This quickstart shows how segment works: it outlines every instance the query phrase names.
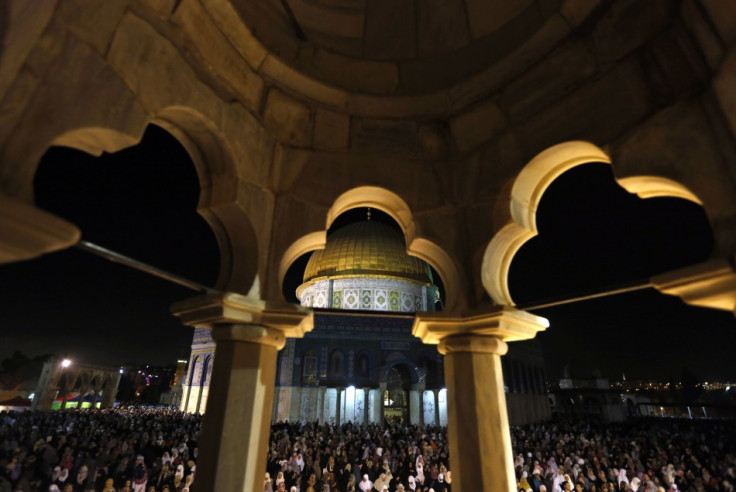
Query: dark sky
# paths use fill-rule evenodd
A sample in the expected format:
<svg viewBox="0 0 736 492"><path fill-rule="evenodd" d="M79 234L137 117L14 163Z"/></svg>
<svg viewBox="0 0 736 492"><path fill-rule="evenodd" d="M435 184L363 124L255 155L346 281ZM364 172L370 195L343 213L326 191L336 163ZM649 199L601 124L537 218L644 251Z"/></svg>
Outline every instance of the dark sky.
<svg viewBox="0 0 736 492"><path fill-rule="evenodd" d="M18 349L31 356L50 352L91 363L114 365L126 363L167 364L188 356L192 329L182 326L168 310L171 303L197 294L192 291L73 248L29 261L0 266L0 307L4 325L0 333L0 359ZM639 200L616 185L608 165L591 163L563 174L544 195L539 212L540 235L522 248L511 268L511 291L519 304L534 304L539 300L569 296L635 281L707 258L713 244L703 209L691 203L673 199ZM87 240L211 287L215 283L219 259L214 235L195 209L199 191L195 170L187 155L172 136L152 125L139 146L98 158L71 149L51 148L40 164L35 181L37 205L78 224ZM730 313L692 307L651 290L567 306L533 311L550 319L552 327L540 336L550 377L559 377L566 362L574 358L597 365L609 377L677 379L686 365L703 379L736 379L736 364L731 362L736 349L736 318Z"/></svg>
<svg viewBox="0 0 736 492"><path fill-rule="evenodd" d="M4 325L0 342L0 358L18 349L29 355L51 352L91 363L117 365L125 362L158 365L175 362L177 358L188 358L193 329L182 325L168 310L172 302L194 296L196 292L76 249L72 248L29 261L0 266L0 307ZM217 276L219 257L215 239L207 224L196 212L199 189L195 170L187 154L174 138L158 127L150 126L140 145L116 153L96 158L72 149L58 147L50 149L41 162L35 180L36 201L39 206L71 221L80 227L84 239L208 286L214 285Z"/></svg>
<svg viewBox="0 0 736 492"><path fill-rule="evenodd" d="M539 235L522 247L512 264L510 275L510 290L519 305L533 305L542 300L577 296L623 285L645 283L651 276L706 260L712 251L712 234L704 209L690 201L672 198L639 199L615 184L610 165L593 163L568 171L555 181L545 193L539 206L538 219ZM619 379L623 373L629 379L654 377L661 380L678 379L686 366L702 379L736 380L736 364L732 362L736 347L736 320L733 313L689 306L678 299L650 289L570 305L531 311L549 319L552 327L540 335L549 373L560 375L567 361L575 360L598 367L606 377Z"/></svg>

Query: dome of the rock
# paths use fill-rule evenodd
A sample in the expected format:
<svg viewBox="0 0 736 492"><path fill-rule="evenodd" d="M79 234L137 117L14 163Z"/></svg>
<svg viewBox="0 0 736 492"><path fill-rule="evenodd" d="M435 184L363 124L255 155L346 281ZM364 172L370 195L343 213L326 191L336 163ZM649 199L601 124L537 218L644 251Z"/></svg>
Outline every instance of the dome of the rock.
<svg viewBox="0 0 736 492"><path fill-rule="evenodd" d="M386 224L376 221L367 220L347 225L337 230L328 237L325 249L314 252L307 264L303 278L304 282L297 290L297 296L304 306L323 308L413 312L419 311L434 310L434 304L438 298L438 289L433 284L431 269L425 262L406 253L404 239L399 231Z"/></svg>

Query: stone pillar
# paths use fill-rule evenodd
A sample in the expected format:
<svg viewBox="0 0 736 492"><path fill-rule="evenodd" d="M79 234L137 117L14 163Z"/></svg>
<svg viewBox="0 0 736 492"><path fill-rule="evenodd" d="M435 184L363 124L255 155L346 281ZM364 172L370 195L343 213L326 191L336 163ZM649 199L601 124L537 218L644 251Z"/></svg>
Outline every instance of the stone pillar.
<svg viewBox="0 0 736 492"><path fill-rule="evenodd" d="M216 346L209 396L208 412L204 416L196 480L193 485L193 491L231 490L250 491L262 489L275 383L277 351L285 345L286 336L300 337L313 326L307 310L293 305L271 306L264 302L236 294L227 293L206 295L175 304L171 309L187 324L211 329Z"/></svg>
<svg viewBox="0 0 736 492"><path fill-rule="evenodd" d="M379 420L378 424L383 425L385 420L384 413L384 394L386 390L387 384L386 382L379 382L378 395L377 401L378 399L379 413Z"/></svg>
<svg viewBox="0 0 736 492"><path fill-rule="evenodd" d="M58 360L52 359L45 363L42 370L31 406L31 410L50 410L56 395L52 390L51 385L53 379L53 375L58 369Z"/></svg>
<svg viewBox="0 0 736 492"><path fill-rule="evenodd" d="M302 393L302 388L298 387L290 387L290 405L289 414L288 418L291 423L299 422L300 420L301 409Z"/></svg>
<svg viewBox="0 0 736 492"><path fill-rule="evenodd" d="M424 410L423 400L423 396L425 385L424 383L413 383L410 392L410 421L412 425L424 426L424 418L423 414Z"/></svg>
<svg viewBox="0 0 736 492"><path fill-rule="evenodd" d="M363 390L364 396L364 414L363 425L367 425L370 421L370 415L369 411L370 401L370 388L364 386Z"/></svg>
<svg viewBox="0 0 736 492"><path fill-rule="evenodd" d="M434 411L435 423L434 425L439 427L441 425L440 420L440 408L439 395L440 389L434 389L432 390L434 397Z"/></svg>
<svg viewBox="0 0 736 492"><path fill-rule="evenodd" d="M113 375L108 382L107 386L103 390L102 399L100 407L103 408L112 408L114 404L117 393L118 388L121 377L119 373Z"/></svg>
<svg viewBox="0 0 736 492"><path fill-rule="evenodd" d="M320 386L318 389L317 400L317 420L320 424L324 423L324 413L326 390L328 389L324 386Z"/></svg>
<svg viewBox="0 0 736 492"><path fill-rule="evenodd" d="M477 463L478 477L482 484L481 490L514 490L515 482L508 417L506 413L500 356L506 353L508 345L499 338L485 336L450 336L441 341L438 348L445 356L445 375L448 391L448 423L450 447L460 450L461 455L456 460L453 450L451 454L452 469L455 476L471 476L466 458L470 453L484 458ZM474 431L477 437L468 441L467 437Z"/></svg>
<svg viewBox="0 0 736 492"><path fill-rule="evenodd" d="M355 412L355 405L357 397L357 390L353 385L345 389L344 406L344 410L343 419L346 423L349 422L356 423Z"/></svg>
<svg viewBox="0 0 736 492"><path fill-rule="evenodd" d="M506 340L512 341L532 338L549 324L545 319L511 308L504 307L492 312L460 318L449 313L418 313L412 332L426 343L438 343L438 351L445 355L444 364L448 406L448 429L454 489L463 490L470 488L497 492L512 492L516 490L516 483L500 356L507 352Z"/></svg>
<svg viewBox="0 0 736 492"><path fill-rule="evenodd" d="M343 387L336 387L336 399L335 422L337 426L341 425L342 411L341 413L342 395Z"/></svg>

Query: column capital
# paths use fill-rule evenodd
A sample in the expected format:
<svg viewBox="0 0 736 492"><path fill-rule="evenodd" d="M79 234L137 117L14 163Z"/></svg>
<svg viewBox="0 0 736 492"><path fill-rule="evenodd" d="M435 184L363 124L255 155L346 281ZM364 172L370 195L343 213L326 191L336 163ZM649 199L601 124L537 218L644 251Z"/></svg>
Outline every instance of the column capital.
<svg viewBox="0 0 736 492"><path fill-rule="evenodd" d="M437 349L441 354L445 355L449 353L467 352L482 353L489 353L501 356L506 354L508 350L508 345L501 339L495 336L472 335L463 335L449 336L442 339L439 343Z"/></svg>
<svg viewBox="0 0 736 492"><path fill-rule="evenodd" d="M225 340L257 343L261 343L274 346L279 350L283 348L286 342L286 338L283 331L265 326L255 325L238 325L218 324L211 327L211 336L217 342Z"/></svg>
<svg viewBox="0 0 736 492"><path fill-rule="evenodd" d="M466 335L478 335L486 337L494 337L506 342L525 340L534 338L538 332L546 330L549 325L548 319L508 306L497 306L494 311L462 315L444 312L427 312L417 313L413 327L412 334L428 344L437 344L445 338Z"/></svg>
<svg viewBox="0 0 736 492"><path fill-rule="evenodd" d="M313 310L289 303L272 303L235 293L227 292L207 294L174 303L171 307L173 314L181 318L182 324L213 329L213 337L226 338L247 341L269 340L274 336L280 337L299 338L313 329ZM223 325L230 327L225 330L219 330ZM219 331L219 335L214 334Z"/></svg>
<svg viewBox="0 0 736 492"><path fill-rule="evenodd" d="M654 287L662 293L679 297L687 304L736 312L736 255L729 259L719 258L655 276L651 280Z"/></svg>

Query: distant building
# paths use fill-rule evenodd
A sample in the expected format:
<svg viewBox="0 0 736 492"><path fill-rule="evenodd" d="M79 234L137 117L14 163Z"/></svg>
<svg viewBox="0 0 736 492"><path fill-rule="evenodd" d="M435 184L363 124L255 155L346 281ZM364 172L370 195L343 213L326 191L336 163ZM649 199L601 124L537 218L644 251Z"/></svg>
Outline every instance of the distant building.
<svg viewBox="0 0 736 492"><path fill-rule="evenodd" d="M599 369L589 364L576 360L568 363L564 369L563 377L559 382L559 387L551 391L550 398L552 405L552 412L556 417L570 420L591 419L597 419L607 422L624 421L629 413L623 400L621 392L611 388L608 379L603 377Z"/></svg>
<svg viewBox="0 0 736 492"><path fill-rule="evenodd" d="M78 363L51 357L44 365L39 378L33 400L32 409L36 410L95 407L102 408L112 407L115 401L120 380L120 374L119 369Z"/></svg>

